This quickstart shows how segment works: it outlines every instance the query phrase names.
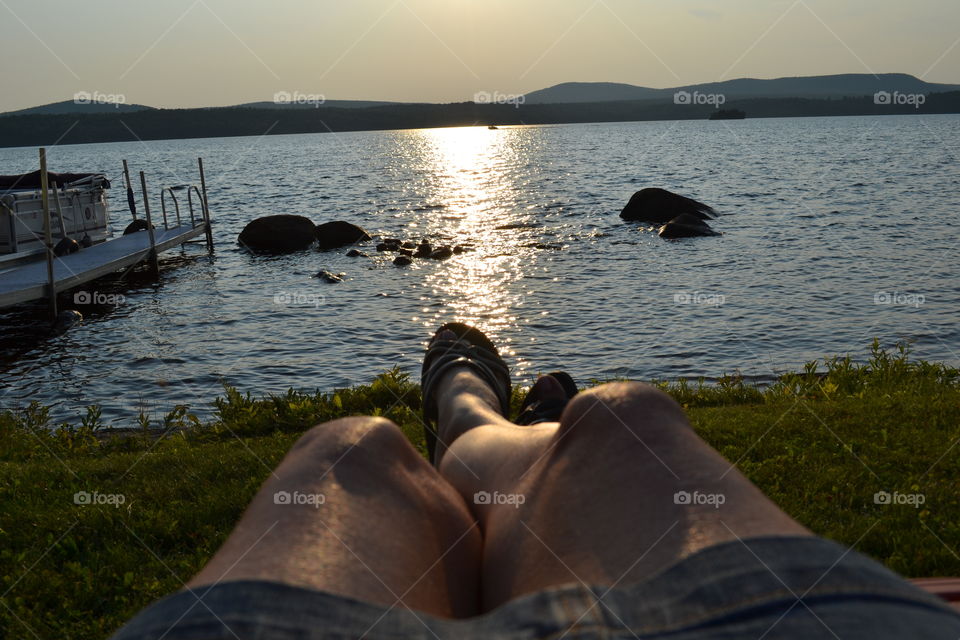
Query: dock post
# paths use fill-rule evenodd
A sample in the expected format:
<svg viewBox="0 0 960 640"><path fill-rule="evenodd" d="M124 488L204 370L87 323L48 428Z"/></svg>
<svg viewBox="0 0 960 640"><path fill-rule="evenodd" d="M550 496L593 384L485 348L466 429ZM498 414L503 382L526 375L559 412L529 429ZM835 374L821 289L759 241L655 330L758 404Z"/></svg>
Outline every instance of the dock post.
<svg viewBox="0 0 960 640"><path fill-rule="evenodd" d="M49 196L48 174L45 148L40 148L39 152L41 179L42 203L47 265L48 287L48 295L52 317L55 322L58 315L56 287L53 262L54 256L52 239Z"/></svg>
<svg viewBox="0 0 960 640"><path fill-rule="evenodd" d="M209 253L213 254L213 245L212 230L208 204L207 192L202 158L198 158L198 163L201 183L202 195L202 211L204 219L206 239Z"/></svg>
<svg viewBox="0 0 960 640"><path fill-rule="evenodd" d="M159 266L158 257L155 244L155 232L151 216L147 191L146 181L144 171L139 172L141 183L145 215L147 223L147 228L149 239L151 249L148 258L152 270L155 276L159 276Z"/></svg>

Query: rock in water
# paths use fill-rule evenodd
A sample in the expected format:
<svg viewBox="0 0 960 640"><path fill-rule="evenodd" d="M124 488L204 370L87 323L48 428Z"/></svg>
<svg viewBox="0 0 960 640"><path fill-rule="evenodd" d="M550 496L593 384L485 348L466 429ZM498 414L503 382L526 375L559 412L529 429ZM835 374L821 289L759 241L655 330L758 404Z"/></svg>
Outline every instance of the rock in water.
<svg viewBox="0 0 960 640"><path fill-rule="evenodd" d="M282 214L258 218L247 224L238 237L238 243L251 251L264 253L279 254L294 252L309 248L316 240L316 227L310 219L303 216L286 214Z"/></svg>
<svg viewBox="0 0 960 640"><path fill-rule="evenodd" d="M665 224L682 214L689 214L703 220L714 218L715 212L711 207L695 200L658 188L646 188L635 193L619 215L622 219L630 221L640 221L661 224Z"/></svg>
<svg viewBox="0 0 960 640"><path fill-rule="evenodd" d="M346 253L346 257L370 257L365 253L356 249L352 249Z"/></svg>
<svg viewBox="0 0 960 640"><path fill-rule="evenodd" d="M429 257L433 250L433 249L429 242L423 241L417 248L414 254L414 257L419 258L424 258Z"/></svg>
<svg viewBox="0 0 960 640"><path fill-rule="evenodd" d="M52 328L52 332L58 335L65 332L74 326L82 322L83 316L78 311L72 310L65 310L58 314Z"/></svg>
<svg viewBox="0 0 960 640"><path fill-rule="evenodd" d="M658 234L661 238L670 239L692 237L717 236L721 234L714 231L703 219L691 214L681 214L668 222L660 228Z"/></svg>
<svg viewBox="0 0 960 640"><path fill-rule="evenodd" d="M360 227L344 221L333 221L316 226L316 235L319 249L324 250L332 249L365 241L370 240L371 236L363 229Z"/></svg>
<svg viewBox="0 0 960 640"><path fill-rule="evenodd" d="M453 255L453 251L451 247L447 246L443 246L436 249L428 256L430 259L437 260L444 260L449 258Z"/></svg>
<svg viewBox="0 0 960 640"><path fill-rule="evenodd" d="M334 274L330 272L325 270L320 270L314 277L325 281L329 283L338 283L343 281L343 277L347 274L342 273L338 274Z"/></svg>
<svg viewBox="0 0 960 640"><path fill-rule="evenodd" d="M409 265L413 262L412 258L404 255L400 255L393 260L393 265L400 267Z"/></svg>

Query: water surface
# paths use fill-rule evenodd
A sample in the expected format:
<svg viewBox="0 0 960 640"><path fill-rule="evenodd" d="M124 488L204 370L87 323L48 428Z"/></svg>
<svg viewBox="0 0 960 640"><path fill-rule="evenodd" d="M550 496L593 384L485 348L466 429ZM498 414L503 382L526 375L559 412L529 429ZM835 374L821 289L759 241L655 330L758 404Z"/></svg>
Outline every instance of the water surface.
<svg viewBox="0 0 960 640"><path fill-rule="evenodd" d="M478 325L502 345L517 382L529 383L537 372L564 368L580 381L618 376L648 379L744 374L762 380L828 354L847 353L864 358L871 340L912 340L916 355L960 365L958 236L960 115L636 123L505 128L465 128L59 146L48 150L52 170L102 170L120 186L121 158L146 171L152 186L195 181L195 157L205 158L217 248L211 259L199 245L164 254L159 282L137 271L95 285L97 292L125 296L118 306L78 306L85 323L58 337L45 334L43 305L23 306L0 314L0 405L13 408L35 400L53 404L58 418L75 418L87 404L103 404L105 419L127 425L141 408L155 417L181 403L203 413L225 383L259 395L295 388L324 390L364 382L394 364L416 374L426 337L442 322L456 319ZM474 244L476 250L442 262L420 261L402 270L368 246L372 259L348 259L343 252L305 252L276 258L251 256L235 245L236 236L249 219L273 213L305 214L317 222L344 219L386 236ZM713 225L724 237L667 242L639 224L622 222L617 214L633 192L647 186L663 186L709 203L723 215ZM0 174L35 169L36 149L0 149ZM112 190L114 230L130 221L121 188ZM347 274L344 283L331 285L311 277L321 269ZM293 293L311 304L285 304Z"/></svg>

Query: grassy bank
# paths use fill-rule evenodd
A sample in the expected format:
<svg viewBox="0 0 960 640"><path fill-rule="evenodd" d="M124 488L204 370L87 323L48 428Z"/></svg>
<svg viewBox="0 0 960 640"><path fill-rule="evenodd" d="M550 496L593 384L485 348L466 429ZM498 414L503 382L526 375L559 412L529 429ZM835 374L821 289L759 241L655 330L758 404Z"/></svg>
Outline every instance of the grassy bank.
<svg viewBox="0 0 960 640"><path fill-rule="evenodd" d="M318 422L349 415L383 415L395 421L421 451L420 389L404 375L394 370L377 377L371 384L329 393L290 393L259 400L230 389L217 401L215 419L203 424L184 407L175 408L159 425L142 418L137 430L124 437L102 437L98 412L94 407L79 425L53 425L40 406L0 416L0 637L103 638L146 604L181 587L223 541L264 478L302 432ZM709 386L695 382L657 383L684 405L697 431L790 514L819 534L851 545L910 577L960 574L960 371L932 363L912 361L903 347L888 353L875 345L870 361L858 364L846 358L830 358L761 390L731 376ZM879 491L923 496L922 506L877 504L873 496ZM168 432L157 438L157 426Z"/></svg>

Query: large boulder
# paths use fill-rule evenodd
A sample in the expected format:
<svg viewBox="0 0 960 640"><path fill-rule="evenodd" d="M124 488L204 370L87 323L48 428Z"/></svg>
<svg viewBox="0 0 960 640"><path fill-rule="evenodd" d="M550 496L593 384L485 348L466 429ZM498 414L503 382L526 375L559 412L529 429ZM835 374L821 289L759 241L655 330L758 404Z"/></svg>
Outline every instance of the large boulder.
<svg viewBox="0 0 960 640"><path fill-rule="evenodd" d="M370 240L371 236L363 229L360 227L344 221L334 221L321 224L316 226L315 233L319 248L323 250L333 249L354 244L365 241Z"/></svg>
<svg viewBox="0 0 960 640"><path fill-rule="evenodd" d="M670 239L694 237L715 236L721 235L712 229L703 219L692 214L681 214L668 222L660 228L658 234L661 238Z"/></svg>
<svg viewBox="0 0 960 640"><path fill-rule="evenodd" d="M315 224L309 219L303 216L286 214L281 214L257 218L246 225L238 237L238 243L251 251L278 254L300 251L309 248L316 240Z"/></svg>
<svg viewBox="0 0 960 640"><path fill-rule="evenodd" d="M714 210L709 206L697 201L660 188L646 188L635 193L620 213L620 217L625 220L647 222L657 224L665 224L682 214L688 214L707 221L715 216Z"/></svg>

